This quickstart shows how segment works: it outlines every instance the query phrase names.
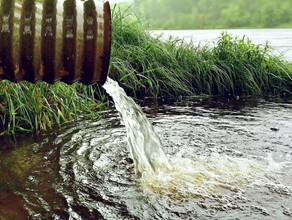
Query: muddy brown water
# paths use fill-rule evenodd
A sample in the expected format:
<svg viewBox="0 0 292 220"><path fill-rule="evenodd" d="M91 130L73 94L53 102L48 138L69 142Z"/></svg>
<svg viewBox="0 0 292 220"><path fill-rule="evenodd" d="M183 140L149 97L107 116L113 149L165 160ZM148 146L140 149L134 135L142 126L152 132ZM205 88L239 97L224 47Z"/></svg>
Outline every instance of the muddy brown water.
<svg viewBox="0 0 292 220"><path fill-rule="evenodd" d="M21 219L292 219L292 100L265 100L253 98L239 98L239 100L184 100L171 104L147 102L141 104L162 139L165 150L174 163L181 163L189 171L187 188L170 188L166 190L157 182L153 185L141 185L134 175L134 166L127 149L126 132L115 110L105 111L101 120L89 120L80 118L78 122L37 136L27 136L12 138L0 137L0 220Z"/></svg>

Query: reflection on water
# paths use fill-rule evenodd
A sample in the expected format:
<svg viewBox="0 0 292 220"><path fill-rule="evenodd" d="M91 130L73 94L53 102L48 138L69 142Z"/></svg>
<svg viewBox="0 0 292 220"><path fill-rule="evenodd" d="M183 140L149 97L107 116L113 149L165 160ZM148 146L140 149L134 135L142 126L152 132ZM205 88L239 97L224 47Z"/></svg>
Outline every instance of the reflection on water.
<svg viewBox="0 0 292 220"><path fill-rule="evenodd" d="M13 140L1 140L0 161L0 219L17 219L30 215L35 219L45 218L60 219L128 219L280 219L288 219L292 217L292 132L292 103L288 101L279 103L260 100L213 101L184 101L170 105L157 105L147 104L144 108L159 135L162 139L165 150L176 169L170 173L150 177L153 179L136 179L133 162L127 149L126 131L115 111L106 111L102 120L97 121L83 120L60 131L35 138L29 138Z"/></svg>

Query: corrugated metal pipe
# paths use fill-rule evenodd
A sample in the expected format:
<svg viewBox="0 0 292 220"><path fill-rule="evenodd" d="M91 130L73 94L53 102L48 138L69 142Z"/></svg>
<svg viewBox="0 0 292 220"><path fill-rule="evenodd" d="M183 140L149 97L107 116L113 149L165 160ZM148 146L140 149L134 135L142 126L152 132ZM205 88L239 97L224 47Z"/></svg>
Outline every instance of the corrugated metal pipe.
<svg viewBox="0 0 292 220"><path fill-rule="evenodd" d="M96 0L0 0L1 4L0 13L0 81L5 79L15 82L26 80L33 83L39 80L49 83L53 83L57 81L62 81L68 84L79 81L85 84L91 84L97 82L101 84L105 82L107 75L109 66L111 49L111 14L109 2L102 3Z"/></svg>

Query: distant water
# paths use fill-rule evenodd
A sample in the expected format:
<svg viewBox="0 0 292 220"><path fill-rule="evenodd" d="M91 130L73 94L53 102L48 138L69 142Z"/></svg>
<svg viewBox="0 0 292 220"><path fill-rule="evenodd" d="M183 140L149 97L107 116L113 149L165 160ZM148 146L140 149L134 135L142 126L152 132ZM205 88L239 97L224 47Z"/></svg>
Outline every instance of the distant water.
<svg viewBox="0 0 292 220"><path fill-rule="evenodd" d="M209 44L207 45L213 46L213 43L217 41L223 31L228 33L235 37L236 36L240 37L245 36L251 39L253 43L260 44L264 44L268 41L272 47L275 54L282 54L284 59L292 61L292 29L216 29L212 30L178 30L156 31L150 31L153 35L157 36L161 34L163 39L167 39L171 36L185 39L187 43L193 40L195 46L199 44L204 45Z"/></svg>

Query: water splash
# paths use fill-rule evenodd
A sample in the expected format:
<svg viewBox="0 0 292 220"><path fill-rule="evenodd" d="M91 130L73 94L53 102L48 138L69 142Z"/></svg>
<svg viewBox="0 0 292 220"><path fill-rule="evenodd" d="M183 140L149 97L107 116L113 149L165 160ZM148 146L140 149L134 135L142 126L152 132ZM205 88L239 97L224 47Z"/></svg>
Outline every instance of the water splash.
<svg viewBox="0 0 292 220"><path fill-rule="evenodd" d="M99 120L82 120L76 124L32 138L23 137L23 140L17 139L17 147L11 147L11 142L0 137L0 141L2 145L0 165L0 219L26 218L41 219L159 219L167 220L178 219L291 219L292 215L292 138L291 134L292 124L292 103L274 103L263 101L256 107L250 103L242 110L214 108L214 102L211 108L203 106L201 101L195 105L191 102L159 106L159 109L145 108L150 114L156 112L150 121L155 123L155 130L160 137L167 155L167 159L171 166L171 170L163 169L143 173L142 177L138 179L134 172L134 165L131 161L126 141L126 129L118 123L117 112L112 109L102 112L107 116ZM270 127L279 127L278 131L272 131ZM129 108L133 105L124 104Z"/></svg>
<svg viewBox="0 0 292 220"><path fill-rule="evenodd" d="M119 112L127 131L128 145L131 156L134 161L136 174L140 177L146 174L150 173L152 174L157 173L162 170L170 170L171 166L167 157L163 149L161 140L154 130L152 125L147 118L143 112L140 106L135 103L133 99L126 95L125 91L119 86L117 82L108 77L106 82L103 86L109 95L113 98L117 111Z"/></svg>
<svg viewBox="0 0 292 220"><path fill-rule="evenodd" d="M191 158L187 157L181 157L179 153L174 157L169 159L165 153L160 139L153 127L140 107L135 103L133 99L127 96L124 90L120 87L116 81L109 78L103 86L112 98L126 128L128 140L129 151L134 161L136 174L138 175L140 184L145 191L152 192L162 195L166 195L172 198L179 199L215 197L223 197L229 194L233 194L237 196L243 194L241 189L243 185L250 187L257 185L264 185L268 183L270 178L267 178L270 174L279 172L286 165L275 163L270 157L270 160L264 160L231 156L217 152L207 155L192 155ZM180 151L188 151L188 146L183 146ZM275 183L271 182L272 186Z"/></svg>

